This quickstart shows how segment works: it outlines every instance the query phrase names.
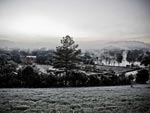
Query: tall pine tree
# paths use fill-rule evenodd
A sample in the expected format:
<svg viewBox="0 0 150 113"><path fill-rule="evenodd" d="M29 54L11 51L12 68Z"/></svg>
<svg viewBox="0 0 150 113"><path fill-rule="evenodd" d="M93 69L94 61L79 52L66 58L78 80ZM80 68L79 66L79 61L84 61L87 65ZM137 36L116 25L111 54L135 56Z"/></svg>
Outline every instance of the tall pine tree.
<svg viewBox="0 0 150 113"><path fill-rule="evenodd" d="M79 63L81 51L80 49L76 49L78 48L78 44L75 44L75 43L72 37L71 37L67 35L68 36L64 37L63 38L61 41L61 46L56 47L56 51L54 57L55 61L54 59L54 66L55 68L59 68L64 69L65 73L65 86L67 86L67 79L71 70L74 69L76 69L78 63Z"/></svg>

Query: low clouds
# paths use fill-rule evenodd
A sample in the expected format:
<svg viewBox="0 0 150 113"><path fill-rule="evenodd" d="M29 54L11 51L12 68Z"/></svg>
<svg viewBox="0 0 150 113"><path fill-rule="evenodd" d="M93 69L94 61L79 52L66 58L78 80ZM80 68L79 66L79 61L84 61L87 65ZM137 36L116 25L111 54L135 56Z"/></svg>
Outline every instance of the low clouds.
<svg viewBox="0 0 150 113"><path fill-rule="evenodd" d="M68 34L74 37L78 40L104 40L108 41L119 40L135 40L146 41L150 42L149 40L150 32L150 26L149 22L150 18L150 10L149 6L150 2L149 0L112 0L114 1L108 0L60 0L43 0L45 1L37 0L0 0L0 38L6 38L10 40L17 40L24 41L27 37L31 41L41 41L45 39L50 41L54 39L54 40L58 40L59 38L64 36Z"/></svg>

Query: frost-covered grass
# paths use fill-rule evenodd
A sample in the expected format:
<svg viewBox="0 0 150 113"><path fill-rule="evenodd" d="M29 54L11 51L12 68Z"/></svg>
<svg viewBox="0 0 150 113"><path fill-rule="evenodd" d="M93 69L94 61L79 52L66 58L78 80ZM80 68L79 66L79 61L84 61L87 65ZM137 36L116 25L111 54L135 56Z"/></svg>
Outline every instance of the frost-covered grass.
<svg viewBox="0 0 150 113"><path fill-rule="evenodd" d="M150 86L148 85L136 85L134 89L129 86L122 86L102 87L98 87L78 88L59 88L29 89L0 89L0 113L150 113Z"/></svg>

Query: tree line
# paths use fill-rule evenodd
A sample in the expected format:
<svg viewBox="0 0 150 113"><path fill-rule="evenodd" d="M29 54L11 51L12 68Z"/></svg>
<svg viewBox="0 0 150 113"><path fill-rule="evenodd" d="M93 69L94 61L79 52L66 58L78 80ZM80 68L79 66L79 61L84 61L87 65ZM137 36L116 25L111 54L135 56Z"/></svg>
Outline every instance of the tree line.
<svg viewBox="0 0 150 113"><path fill-rule="evenodd" d="M92 72L95 72L94 74L92 73L88 75L85 73L81 71L77 70L68 71L67 75L64 73L61 75L57 72L39 73L38 70L35 69L34 66L24 66L24 67L17 70L16 66L17 65L12 62L8 62L8 63L1 67L0 70L0 87L10 87L14 88L19 87L29 88L50 87L79 87L98 86L103 86L122 85L128 85L130 84L130 80L133 79L133 76L131 75L127 77L123 74L119 76L118 76L111 70L107 71L107 73L96 73L97 72L96 70ZM143 69L139 71L136 78L136 82L144 85L149 78L149 74L147 70Z"/></svg>
<svg viewBox="0 0 150 113"><path fill-rule="evenodd" d="M67 36L62 38L60 46L56 47L56 51L52 50L40 49L42 50L26 51L18 50L8 51L0 50L0 87L51 87L82 86L92 86L113 85L120 85L129 84L132 77L125 77L125 75L123 75L117 76L114 71L110 70L106 73L100 72L103 70L97 70L94 64L93 59L91 55L86 53L87 54L81 55L82 51L78 49L78 45L74 42L73 38L67 35ZM33 55L37 56L37 58L36 63L41 64L45 64L52 65L53 67L62 71L61 73L58 71L53 72L41 73L37 70L35 69L34 65L26 64L24 64L21 58L22 56L26 56L27 55ZM149 78L149 74L147 70L141 70L137 75L137 82L140 83L145 83ZM142 61L147 67L149 64L149 53L147 53L147 54ZM87 63L93 65L92 69L88 69L88 67L85 67L85 69L81 69L81 64L85 64ZM119 62L122 59L120 54L119 53L116 54ZM19 69L19 64L20 64L24 65L20 68ZM89 71L93 73L88 74L85 72ZM113 53L109 53L113 55L115 54Z"/></svg>

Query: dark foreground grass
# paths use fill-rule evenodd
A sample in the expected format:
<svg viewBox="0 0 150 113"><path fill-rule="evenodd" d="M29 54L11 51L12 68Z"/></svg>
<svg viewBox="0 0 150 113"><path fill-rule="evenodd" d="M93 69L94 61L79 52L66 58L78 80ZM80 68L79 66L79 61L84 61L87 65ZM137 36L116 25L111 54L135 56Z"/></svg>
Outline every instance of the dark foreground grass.
<svg viewBox="0 0 150 113"><path fill-rule="evenodd" d="M129 86L121 86L103 87L99 87L77 88L53 88L47 89L49 88L43 89L0 89L0 113L150 113L150 86L148 85L136 85L133 89Z"/></svg>

